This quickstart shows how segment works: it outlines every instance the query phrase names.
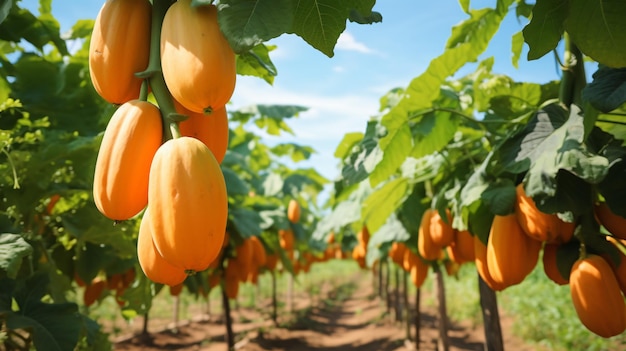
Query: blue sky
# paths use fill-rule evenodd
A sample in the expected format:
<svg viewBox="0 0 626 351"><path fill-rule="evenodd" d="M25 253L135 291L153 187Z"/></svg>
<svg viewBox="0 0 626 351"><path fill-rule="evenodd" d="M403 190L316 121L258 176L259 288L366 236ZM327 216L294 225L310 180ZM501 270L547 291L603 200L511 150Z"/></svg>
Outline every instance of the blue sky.
<svg viewBox="0 0 626 351"><path fill-rule="evenodd" d="M239 77L232 101L233 108L254 104L294 104L306 106L309 110L290 122L296 136L267 137L267 144L292 141L313 147L317 152L309 161L298 163L299 167L313 167L332 181L339 173L338 162L332 155L343 135L348 132L364 131L367 120L378 112L379 97L394 87L403 87L425 70L430 60L441 54L452 27L466 18L457 1L379 0L374 9L383 15L383 22L371 25L360 25L349 23L336 48L334 58L329 58L312 48L296 35L284 35L270 42L279 48L270 54L279 72L272 87L258 78ZM525 60L528 47L524 47L518 70L511 65L511 35L522 29L526 23L519 23L512 10L483 58L495 56L495 72L506 74L520 81L544 82L558 78L557 68L551 55L532 63ZM52 12L61 23L62 31L68 30L77 19L94 18L105 0L56 1L52 2ZM472 9L495 5L495 0L472 1ZM21 5L37 12L38 0L23 0Z"/></svg>

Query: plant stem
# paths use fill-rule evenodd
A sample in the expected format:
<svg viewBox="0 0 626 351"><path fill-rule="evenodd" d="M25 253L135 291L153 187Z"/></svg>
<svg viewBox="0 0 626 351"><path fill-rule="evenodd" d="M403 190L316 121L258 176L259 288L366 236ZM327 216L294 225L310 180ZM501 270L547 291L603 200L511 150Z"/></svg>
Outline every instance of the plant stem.
<svg viewBox="0 0 626 351"><path fill-rule="evenodd" d="M582 90L586 84L586 80L584 68L584 63L582 54L575 44L572 41L567 33L564 33L565 46L564 59L564 63L561 68L563 73L560 85L559 100L568 108L572 103L582 107Z"/></svg>

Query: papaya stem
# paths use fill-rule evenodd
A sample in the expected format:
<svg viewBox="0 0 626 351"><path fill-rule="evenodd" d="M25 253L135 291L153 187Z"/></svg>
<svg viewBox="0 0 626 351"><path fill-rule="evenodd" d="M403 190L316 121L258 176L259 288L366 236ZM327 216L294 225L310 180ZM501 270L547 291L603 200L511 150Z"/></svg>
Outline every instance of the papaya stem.
<svg viewBox="0 0 626 351"><path fill-rule="evenodd" d="M147 101L149 89L148 81L144 79L142 82L140 92L139 99L142 101Z"/></svg>
<svg viewBox="0 0 626 351"><path fill-rule="evenodd" d="M14 183L13 185L13 189L20 189L20 187L16 168L14 164L11 156L7 150L5 149L7 148L2 148L2 153L4 153L7 157L7 159L12 170Z"/></svg>
<svg viewBox="0 0 626 351"><path fill-rule="evenodd" d="M564 62L561 67L562 71L562 77L560 85L559 100L568 108L572 103L582 107L582 91L586 84L586 80L584 68L584 63L582 53L571 39L566 32L564 36L565 43Z"/></svg>

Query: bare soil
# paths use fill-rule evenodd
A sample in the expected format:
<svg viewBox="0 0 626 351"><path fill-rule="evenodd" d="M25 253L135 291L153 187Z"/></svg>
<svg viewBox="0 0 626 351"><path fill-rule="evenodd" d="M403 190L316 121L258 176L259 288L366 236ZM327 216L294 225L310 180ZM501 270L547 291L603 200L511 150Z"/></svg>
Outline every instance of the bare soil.
<svg viewBox="0 0 626 351"><path fill-rule="evenodd" d="M343 295L327 287L323 288L319 296L312 298L305 294L294 296L294 310L290 313L282 307L277 327L272 321L269 313L271 306L269 301L259 301L256 308L233 307L232 313L237 350L248 351L270 350L274 351L291 350L307 351L311 350L332 351L348 350L377 351L385 350L402 351L415 350L415 331L412 320L410 330L411 338L407 338L406 324L396 321L392 313L388 313L386 303L375 294L370 280L352 276L344 287L349 287ZM177 326L162 320L150 320L149 335L142 335L139 329L142 323L136 323L134 329L115 339L115 349L128 351L143 350L184 350L221 351L228 350L225 341L225 326L221 315L207 315L198 309L197 316L191 320L179 322ZM486 350L482 326L474 326L468 321L449 321L450 350ZM439 337L437 312L434 306L422 306L421 314L419 350L436 350ZM536 349L511 334L512 319L506 316L501 319L505 350L529 351Z"/></svg>

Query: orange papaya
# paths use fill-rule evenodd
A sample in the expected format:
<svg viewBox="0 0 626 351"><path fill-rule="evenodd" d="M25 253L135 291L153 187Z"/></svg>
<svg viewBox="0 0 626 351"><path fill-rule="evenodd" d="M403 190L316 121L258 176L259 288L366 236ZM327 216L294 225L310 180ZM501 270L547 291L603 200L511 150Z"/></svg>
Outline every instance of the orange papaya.
<svg viewBox="0 0 626 351"><path fill-rule="evenodd" d="M447 222L442 218L439 211L434 210L430 218L430 229L429 231L433 244L442 248L447 246L451 244L453 240L454 234L454 230L452 227L452 217L449 210L446 209Z"/></svg>
<svg viewBox="0 0 626 351"><path fill-rule="evenodd" d="M595 334L607 338L620 334L626 330L626 305L616 278L608 262L598 255L590 255L576 261L572 268L570 276L570 290L573 303L578 316L583 325Z"/></svg>
<svg viewBox="0 0 626 351"><path fill-rule="evenodd" d="M427 209L424 213L422 217L418 233L418 249L420 256L427 260L435 260L439 259L441 255L441 251L442 247L434 243L430 232L431 226L430 227L431 219L435 215L435 210L431 209Z"/></svg>
<svg viewBox="0 0 626 351"><path fill-rule="evenodd" d="M294 199L291 199L288 204L287 215L288 220L292 223L296 223L300 220L301 210L299 203Z"/></svg>
<svg viewBox="0 0 626 351"><path fill-rule="evenodd" d="M235 54L219 28L217 7L213 5L191 6L191 0L179 0L170 6L164 18L161 31L161 61L163 75L167 86L173 97L185 107L192 111L206 114L223 107L230 99L234 90L236 78L236 63ZM181 73L181 67L184 67L184 74Z"/></svg>
<svg viewBox="0 0 626 351"><path fill-rule="evenodd" d="M559 245L557 244L546 244L544 247L542 259L544 271L547 277L555 283L559 285L565 285L569 283L569 277L563 277L558 269L557 264L557 252Z"/></svg>
<svg viewBox="0 0 626 351"><path fill-rule="evenodd" d="M161 116L158 108L149 102L134 100L124 104L117 109L107 125L97 157L94 175L93 192L94 202L101 213L113 220L125 220L137 215L148 203L148 184L150 168L153 158L162 143L162 127Z"/></svg>
<svg viewBox="0 0 626 351"><path fill-rule="evenodd" d="M217 109L209 116L188 110L175 100L176 111L189 117L179 123L179 128L181 135L195 138L202 141L211 151L220 165L228 149L229 136L228 115L225 107Z"/></svg>
<svg viewBox="0 0 626 351"><path fill-rule="evenodd" d="M595 206L594 211L601 225L605 227L610 233L617 237L621 239L626 239L626 218L616 214L609 208L605 201Z"/></svg>
<svg viewBox="0 0 626 351"><path fill-rule="evenodd" d="M154 244L151 231L151 227L149 223L151 219L150 214L150 209L146 209L141 222L137 242L137 254L140 265L145 275L154 282L171 286L180 284L185 280L187 275L183 269L174 266L163 258L158 252Z"/></svg>
<svg viewBox="0 0 626 351"><path fill-rule="evenodd" d="M89 67L92 84L100 96L112 104L122 104L128 101L139 98L142 79L135 76L135 73L143 71L147 68L149 56L152 6L148 0L107 0L99 11L93 27L89 50Z"/></svg>
<svg viewBox="0 0 626 351"><path fill-rule="evenodd" d="M224 178L219 165L210 150L199 140L189 137L182 137L165 142L155 154L150 170L148 198L151 209L151 230L155 245L161 256L173 265L188 271L201 271L206 269L218 256L222 248L225 235L228 210L228 200Z"/></svg>

